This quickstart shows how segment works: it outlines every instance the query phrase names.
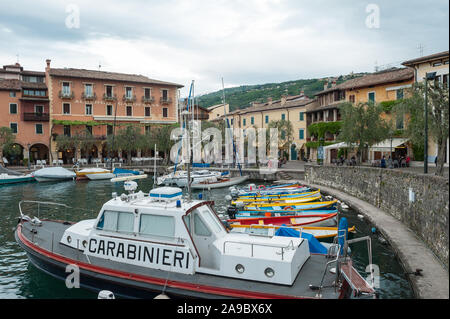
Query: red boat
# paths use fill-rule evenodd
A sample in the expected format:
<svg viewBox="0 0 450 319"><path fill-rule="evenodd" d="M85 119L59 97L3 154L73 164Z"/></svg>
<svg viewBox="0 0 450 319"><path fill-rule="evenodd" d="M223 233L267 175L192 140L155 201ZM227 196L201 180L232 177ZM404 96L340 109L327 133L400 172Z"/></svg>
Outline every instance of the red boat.
<svg viewBox="0 0 450 319"><path fill-rule="evenodd" d="M230 219L226 222L241 225L275 225L298 226L310 225L319 226L335 226L337 213L330 214L324 214L302 215L293 215L287 216L269 217L247 218L234 219Z"/></svg>

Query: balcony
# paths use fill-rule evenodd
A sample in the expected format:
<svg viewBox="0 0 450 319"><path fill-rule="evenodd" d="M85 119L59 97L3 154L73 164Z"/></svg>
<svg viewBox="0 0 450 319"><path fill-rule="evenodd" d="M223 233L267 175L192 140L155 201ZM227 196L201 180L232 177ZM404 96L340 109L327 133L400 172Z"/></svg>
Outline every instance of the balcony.
<svg viewBox="0 0 450 319"><path fill-rule="evenodd" d="M59 95L58 93L59 98L64 99L73 99L74 97L74 93L72 92L67 92L59 91Z"/></svg>
<svg viewBox="0 0 450 319"><path fill-rule="evenodd" d="M160 99L160 103L163 104L168 104L172 103L172 99L167 97L166 98L162 97Z"/></svg>
<svg viewBox="0 0 450 319"><path fill-rule="evenodd" d="M128 103L136 102L136 95L130 95L132 96L127 95L123 95L122 101L123 100L125 102L130 102Z"/></svg>
<svg viewBox="0 0 450 319"><path fill-rule="evenodd" d="M34 113L23 113L23 120L26 121L47 122L49 121L49 113L36 113L32 112Z"/></svg>
<svg viewBox="0 0 450 319"><path fill-rule="evenodd" d="M116 94L110 95L109 95L105 93L103 96L103 100L106 101L116 101L117 99L117 98Z"/></svg>
<svg viewBox="0 0 450 319"><path fill-rule="evenodd" d="M96 100L97 98L96 93L85 94L87 93L85 92L83 92L82 95L82 99L85 100Z"/></svg>
<svg viewBox="0 0 450 319"><path fill-rule="evenodd" d="M153 103L155 100L156 99L152 96L148 97L144 96L142 96L142 103Z"/></svg>

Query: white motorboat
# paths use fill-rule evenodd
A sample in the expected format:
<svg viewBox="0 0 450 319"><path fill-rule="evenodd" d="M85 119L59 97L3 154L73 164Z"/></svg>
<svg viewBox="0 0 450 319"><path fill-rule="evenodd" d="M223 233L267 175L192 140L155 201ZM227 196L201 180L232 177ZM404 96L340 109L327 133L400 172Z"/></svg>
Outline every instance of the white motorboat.
<svg viewBox="0 0 450 319"><path fill-rule="evenodd" d="M187 185L188 176L187 171L177 171L157 178L157 185L167 185L165 186L175 185L179 187L186 187ZM222 175L222 173L217 171L201 170L195 170L191 172L191 184L209 181L207 182L216 182Z"/></svg>
<svg viewBox="0 0 450 319"><path fill-rule="evenodd" d="M4 173L0 174L0 185L9 184L13 184L27 182L34 181L34 177L30 174L24 175L12 175Z"/></svg>
<svg viewBox="0 0 450 319"><path fill-rule="evenodd" d="M209 181L209 180L201 182L198 182L191 184L191 188L194 189L207 189L207 190L211 189L229 187L242 183L248 180L249 176L238 176L236 177L231 178L225 177L220 177L215 181Z"/></svg>
<svg viewBox="0 0 450 319"><path fill-rule="evenodd" d="M49 167L47 168L43 168L36 171L32 173L32 176L39 182L48 182L75 179L76 175L75 173L62 167Z"/></svg>
<svg viewBox="0 0 450 319"><path fill-rule="evenodd" d="M21 220L15 231L15 237L20 246L26 251L30 261L40 269L62 280L66 278L66 265L77 265L81 288L108 289L118 296L148 298L153 294L163 291L167 294L184 298L340 298L353 294L353 290L373 296L376 291L351 266L351 257L336 254L340 246L333 244L321 254L312 253L307 239L297 237L265 236L255 236L251 234L228 232L213 209L213 202L207 201L182 199L182 189L167 187L155 188L147 195L140 191L135 193L137 183L129 180L124 185L129 194L113 194L113 198L105 203L96 218L73 223L36 217L37 210L31 207L27 213L21 204L28 201L19 202ZM328 271L331 255L338 271L333 274ZM359 285L355 287L351 280L357 276Z"/></svg>

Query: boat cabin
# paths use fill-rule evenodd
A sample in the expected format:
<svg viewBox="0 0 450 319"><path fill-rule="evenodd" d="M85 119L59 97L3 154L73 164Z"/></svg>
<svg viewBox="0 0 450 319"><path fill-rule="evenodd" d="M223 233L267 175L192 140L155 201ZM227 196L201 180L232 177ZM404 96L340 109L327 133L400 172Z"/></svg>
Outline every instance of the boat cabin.
<svg viewBox="0 0 450 319"><path fill-rule="evenodd" d="M213 209L213 202L207 201L182 199L182 189L173 187L162 187L154 189L147 195L140 191L135 194L133 184L127 184L130 194L114 195L112 199L104 204L96 219L82 221L67 228L60 243L81 250L89 259L96 258L107 259L148 268L187 274L201 273L236 278L289 285L293 284L301 268L310 256L308 241L302 238L261 236L244 233L228 232Z"/></svg>

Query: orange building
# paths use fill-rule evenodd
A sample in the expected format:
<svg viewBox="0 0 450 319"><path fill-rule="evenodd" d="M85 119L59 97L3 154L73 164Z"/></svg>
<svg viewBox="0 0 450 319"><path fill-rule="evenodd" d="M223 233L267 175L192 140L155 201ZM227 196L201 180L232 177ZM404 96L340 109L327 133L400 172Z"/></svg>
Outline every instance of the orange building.
<svg viewBox="0 0 450 319"><path fill-rule="evenodd" d="M48 164L49 156L49 138L50 134L49 127L49 100L47 87L45 83L45 73L41 72L24 70L21 64L17 63L13 65L5 65L0 71L0 127L10 127L16 138L13 148L18 148L17 154L13 155L4 154L9 164L18 165L30 157L33 164L38 160L45 160ZM0 157L0 161L4 160Z"/></svg>

